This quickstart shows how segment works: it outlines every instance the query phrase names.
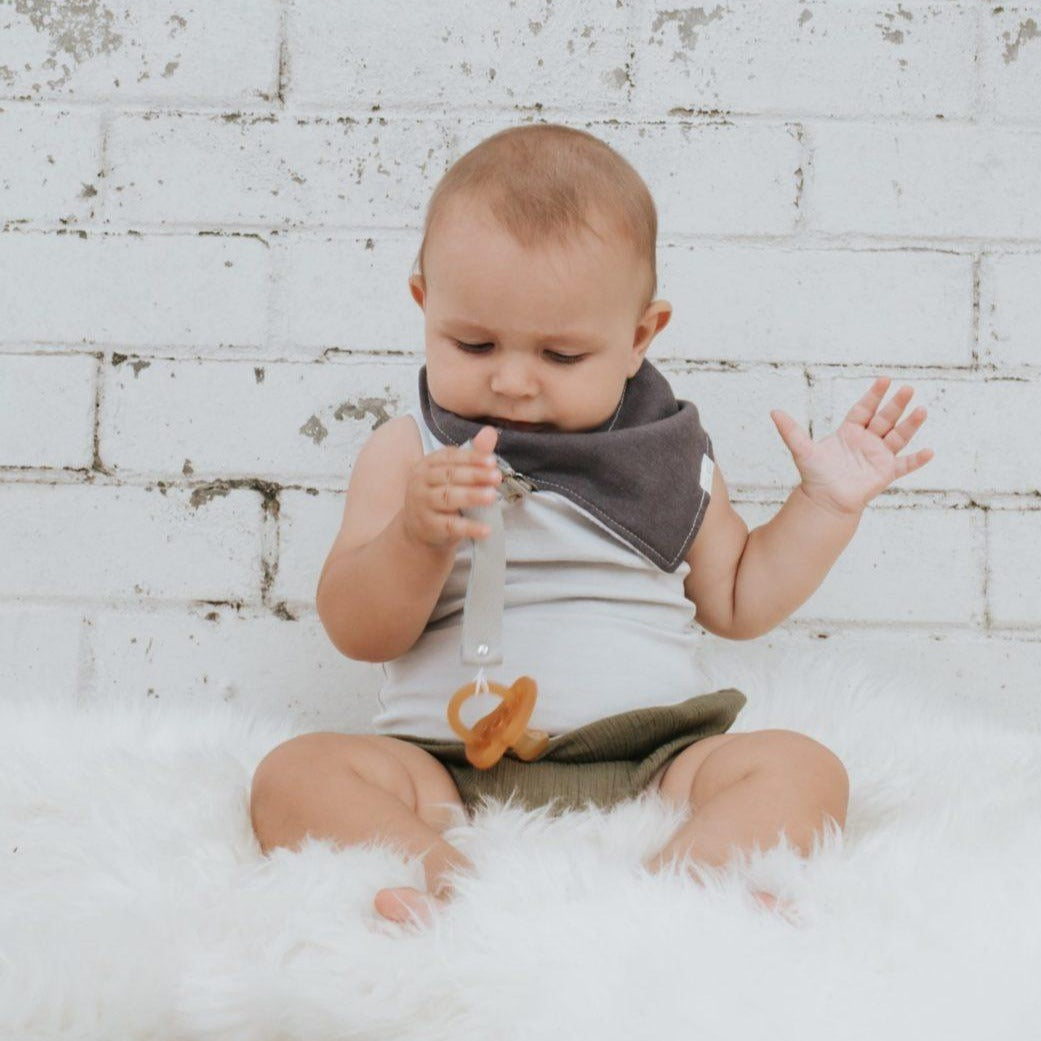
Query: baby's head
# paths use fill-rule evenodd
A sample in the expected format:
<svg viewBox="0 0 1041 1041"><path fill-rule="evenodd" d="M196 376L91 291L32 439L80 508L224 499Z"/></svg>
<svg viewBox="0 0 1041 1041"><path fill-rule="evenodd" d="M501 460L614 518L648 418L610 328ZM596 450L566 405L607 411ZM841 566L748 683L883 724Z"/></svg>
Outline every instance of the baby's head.
<svg viewBox="0 0 1041 1041"><path fill-rule="evenodd" d="M422 244L409 288L425 314L426 365L430 395L442 407L465 417L505 427L536 423L536 428L575 431L592 429L612 417L628 378L636 373L652 340L672 315L669 302L655 299L657 217L653 199L636 170L605 143L583 131L553 124L512 127L488 138L459 159L437 184L428 206Z"/></svg>

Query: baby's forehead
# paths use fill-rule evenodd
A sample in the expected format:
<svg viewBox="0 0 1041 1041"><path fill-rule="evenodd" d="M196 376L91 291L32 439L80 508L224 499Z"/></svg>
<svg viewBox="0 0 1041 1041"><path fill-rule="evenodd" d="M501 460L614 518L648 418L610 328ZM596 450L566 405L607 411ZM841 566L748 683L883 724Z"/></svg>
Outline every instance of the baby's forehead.
<svg viewBox="0 0 1041 1041"><path fill-rule="evenodd" d="M524 206L511 209L509 196L505 193L494 203L483 194L460 192L443 201L436 218L429 229L433 235L439 225L443 229L472 228L475 223L509 236L522 246L531 247L543 245L576 246L600 243L623 247L631 254L637 253L637 246L623 221L595 203L588 203L580 212L555 220L544 215L538 219L524 219Z"/></svg>

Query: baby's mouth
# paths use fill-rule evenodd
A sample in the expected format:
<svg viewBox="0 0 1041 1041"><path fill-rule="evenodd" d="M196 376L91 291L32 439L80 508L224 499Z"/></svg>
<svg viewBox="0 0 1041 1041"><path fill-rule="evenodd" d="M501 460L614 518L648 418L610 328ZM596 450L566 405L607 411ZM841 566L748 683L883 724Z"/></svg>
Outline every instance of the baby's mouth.
<svg viewBox="0 0 1041 1041"><path fill-rule="evenodd" d="M484 424L491 425L498 428L520 432L541 432L551 429L551 424L543 423L527 423L491 417L483 417L478 421Z"/></svg>

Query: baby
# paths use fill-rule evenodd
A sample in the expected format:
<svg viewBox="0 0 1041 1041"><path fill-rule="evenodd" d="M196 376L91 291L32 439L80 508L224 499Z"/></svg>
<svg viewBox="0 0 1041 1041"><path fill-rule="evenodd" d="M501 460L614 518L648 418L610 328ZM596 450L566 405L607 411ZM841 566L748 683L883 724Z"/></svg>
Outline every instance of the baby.
<svg viewBox="0 0 1041 1041"><path fill-rule="evenodd" d="M481 143L451 166L432 194L410 291L425 315L425 365L419 374L419 407L378 427L358 455L346 496L343 520L317 585L317 612L335 647L352 659L385 663L380 713L371 734L312 733L292 738L264 758L253 780L251 818L262 849L297 846L308 834L350 844L386 839L422 861L427 889L381 889L375 909L388 919L425 919L452 894L452 875L474 865L442 836L448 825L489 796L554 807L610 806L649 790L693 813L645 867L655 872L674 860L718 867L738 851L770 847L783 835L805 856L826 822L844 826L849 791L846 770L834 753L806 735L781 729L727 734L746 698L738 690L695 692L696 623L716 635L744 641L769 632L808 599L851 539L866 505L895 480L929 462L931 450L899 456L926 418L922 407L900 420L913 392L905 385L883 406L889 379L877 378L834 433L816 442L784 411L770 414L802 478L774 518L750 532L730 504L724 478L693 403L679 400L645 354L671 317L671 304L655 297L657 215L649 190L633 167L598 138L577 129L543 124L506 129ZM524 762L512 749L487 770L474 767L445 717L448 700L477 675L482 654L505 686L524 674L536 680L538 694L529 725L550 737L538 758ZM506 578L488 605L466 608L471 566L499 538ZM488 628L468 654L465 622Z"/></svg>

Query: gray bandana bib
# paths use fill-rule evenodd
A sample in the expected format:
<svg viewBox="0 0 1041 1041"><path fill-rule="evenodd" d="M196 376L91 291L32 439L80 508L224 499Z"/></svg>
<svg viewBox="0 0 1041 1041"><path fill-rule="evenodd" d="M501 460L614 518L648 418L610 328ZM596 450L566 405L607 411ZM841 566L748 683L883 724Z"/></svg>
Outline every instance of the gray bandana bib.
<svg viewBox="0 0 1041 1041"><path fill-rule="evenodd" d="M695 404L676 399L666 378L646 359L636 374L626 382L621 401L612 417L593 430L578 432L529 432L500 429L495 451L534 491L555 491L592 515L617 536L666 572L674 572L686 555L703 520L709 500L714 456L710 440L701 425ZM460 446L474 437L484 425L441 408L429 395L425 365L419 372L420 405L427 424L442 444Z"/></svg>

